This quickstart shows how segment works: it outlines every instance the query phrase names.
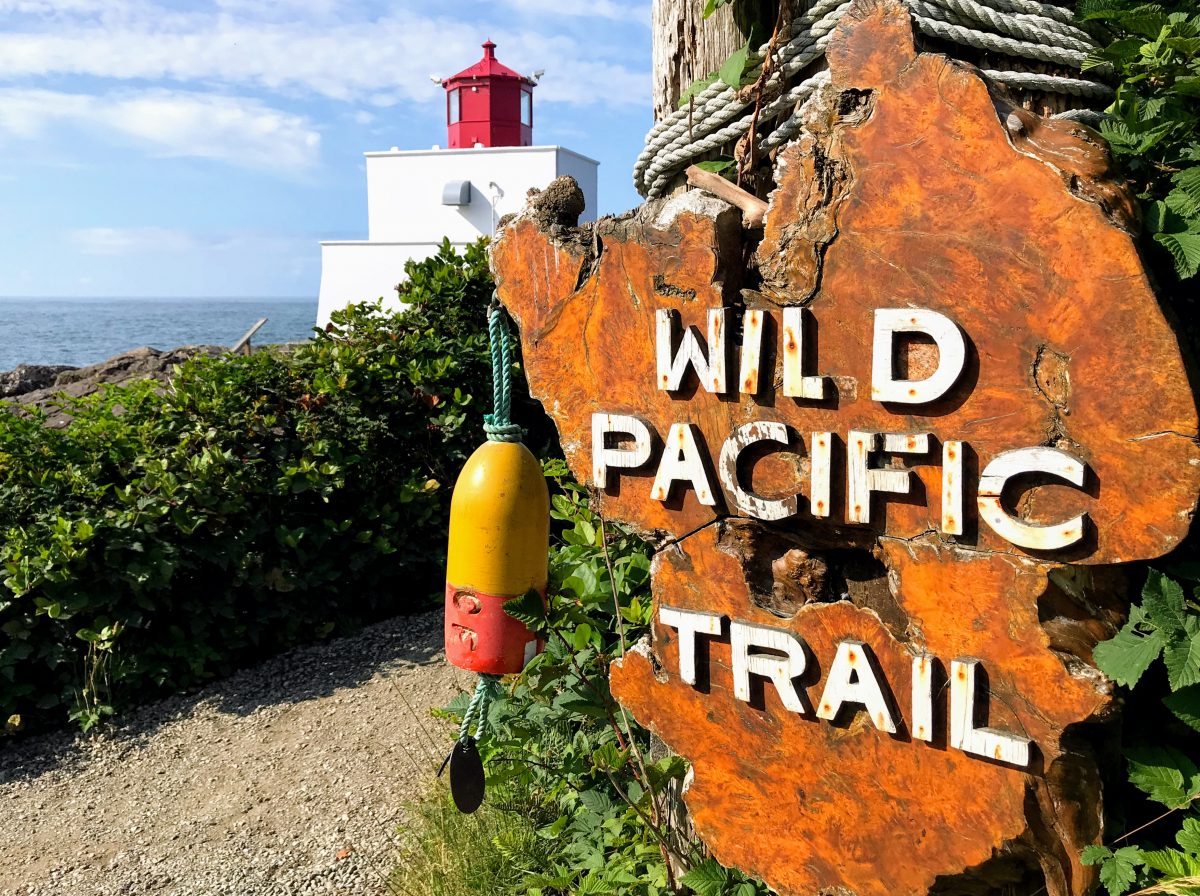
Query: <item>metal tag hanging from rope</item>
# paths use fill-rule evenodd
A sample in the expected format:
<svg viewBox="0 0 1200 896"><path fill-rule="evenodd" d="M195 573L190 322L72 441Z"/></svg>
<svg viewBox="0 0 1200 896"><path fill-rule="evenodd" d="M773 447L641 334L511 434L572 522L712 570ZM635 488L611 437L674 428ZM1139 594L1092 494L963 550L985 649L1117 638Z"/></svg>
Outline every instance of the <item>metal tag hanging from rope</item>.
<svg viewBox="0 0 1200 896"><path fill-rule="evenodd" d="M445 644L447 660L457 666L480 674L479 682L463 718L459 738L449 758L452 796L461 812L471 813L481 804L484 793L484 773L477 743L485 735L489 705L496 693L501 675L518 673L545 645L526 625L504 612L504 603L534 590L545 596L549 543L549 495L542 469L534 455L521 443L522 429L511 422L511 347L505 313L495 300L487 311L493 382L493 413L485 417L484 429L488 440L471 455L457 480L452 496L445 596Z"/></svg>

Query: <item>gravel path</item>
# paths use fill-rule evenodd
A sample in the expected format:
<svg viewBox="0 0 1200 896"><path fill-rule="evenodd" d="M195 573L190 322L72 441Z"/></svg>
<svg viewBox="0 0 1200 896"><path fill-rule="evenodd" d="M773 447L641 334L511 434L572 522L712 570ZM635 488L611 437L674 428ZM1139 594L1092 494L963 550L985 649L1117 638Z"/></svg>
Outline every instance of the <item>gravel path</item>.
<svg viewBox="0 0 1200 896"><path fill-rule="evenodd" d="M189 696L172 698L137 710L114 734L88 738L61 732L0 747L0 896L107 896L141 894L192 896L288 896L313 893L378 894L395 855L392 843L406 804L430 789L453 734L448 724L431 718L428 711L473 684L469 675L445 664L441 654L441 616L438 612L388 620L355 636L289 652Z"/></svg>

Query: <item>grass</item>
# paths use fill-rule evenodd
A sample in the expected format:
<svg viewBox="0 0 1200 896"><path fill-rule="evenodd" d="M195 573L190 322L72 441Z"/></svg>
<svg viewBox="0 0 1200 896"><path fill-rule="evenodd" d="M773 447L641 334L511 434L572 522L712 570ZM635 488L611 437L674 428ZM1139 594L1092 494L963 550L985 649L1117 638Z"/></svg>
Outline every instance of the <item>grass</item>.
<svg viewBox="0 0 1200 896"><path fill-rule="evenodd" d="M462 815L455 808L448 794L443 791L409 809L411 822L403 832L404 840L396 866L386 881L387 891L394 896L497 896L526 893L526 876L546 863L550 844L536 835L537 823L531 801L522 800L520 794L490 792L484 805L473 815Z"/></svg>

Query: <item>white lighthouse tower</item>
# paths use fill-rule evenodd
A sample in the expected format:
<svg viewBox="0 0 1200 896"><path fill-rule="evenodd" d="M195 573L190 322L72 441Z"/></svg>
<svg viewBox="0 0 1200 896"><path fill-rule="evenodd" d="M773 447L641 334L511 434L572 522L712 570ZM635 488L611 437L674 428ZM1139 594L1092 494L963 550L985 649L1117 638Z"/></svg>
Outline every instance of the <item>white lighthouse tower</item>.
<svg viewBox="0 0 1200 896"><path fill-rule="evenodd" d="M529 188L544 188L556 177L569 174L579 183L585 198L584 220L595 219L598 162L561 146L532 146L533 112L532 92L537 82L502 65L495 57L495 43L486 41L482 60L456 75L439 81L446 90L448 149L365 152L368 204L368 240L322 242L322 265L317 324L324 327L333 311L350 303L382 298L385 309L400 307L393 287L404 278L404 262L433 255L444 238L461 247L492 233L503 214L520 211Z"/></svg>

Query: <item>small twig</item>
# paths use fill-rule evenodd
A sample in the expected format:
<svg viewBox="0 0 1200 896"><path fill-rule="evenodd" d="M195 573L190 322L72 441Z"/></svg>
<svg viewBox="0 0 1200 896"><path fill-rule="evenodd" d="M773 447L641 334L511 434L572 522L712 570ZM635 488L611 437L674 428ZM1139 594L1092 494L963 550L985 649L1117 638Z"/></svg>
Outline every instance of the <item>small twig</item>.
<svg viewBox="0 0 1200 896"><path fill-rule="evenodd" d="M740 187L747 167L752 170L757 161L757 132L760 113L766 85L773 70L773 60L778 40L785 21L790 21L789 4L784 0L779 5L775 26L768 44L761 72L752 89L755 91L755 105L750 127L746 137L746 147L739 160L736 178L736 184Z"/></svg>
<svg viewBox="0 0 1200 896"><path fill-rule="evenodd" d="M659 794L655 793L650 781L644 758L635 738L624 706L618 704L632 754L636 762L635 774L640 772L640 777L651 793L651 803L653 819L652 824L657 827L662 825L662 811L658 801ZM612 592L617 627L623 656L627 651L627 643L614 568L608 548L607 530L603 516L599 516L601 544ZM659 843L668 877L668 884L675 886L671 865L672 852L665 837L660 837Z"/></svg>
<svg viewBox="0 0 1200 896"><path fill-rule="evenodd" d="M1187 804L1168 810L1157 817L1126 833L1112 841L1112 845L1119 843L1133 836L1146 828L1151 826L1186 807L1200 798L1200 793L1192 796Z"/></svg>
<svg viewBox="0 0 1200 896"><path fill-rule="evenodd" d="M552 633L558 636L568 650L568 655L572 667L581 680L593 693L604 707L610 726L614 729L620 749L626 749L626 743L606 696L591 680L586 674L575 658L572 646L556 628Z"/></svg>
<svg viewBox="0 0 1200 896"><path fill-rule="evenodd" d="M687 168L686 172L688 184L703 189L728 202L741 210L743 214L743 226L750 228L762 227L768 207L766 202L717 174L692 165Z"/></svg>

